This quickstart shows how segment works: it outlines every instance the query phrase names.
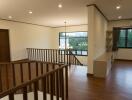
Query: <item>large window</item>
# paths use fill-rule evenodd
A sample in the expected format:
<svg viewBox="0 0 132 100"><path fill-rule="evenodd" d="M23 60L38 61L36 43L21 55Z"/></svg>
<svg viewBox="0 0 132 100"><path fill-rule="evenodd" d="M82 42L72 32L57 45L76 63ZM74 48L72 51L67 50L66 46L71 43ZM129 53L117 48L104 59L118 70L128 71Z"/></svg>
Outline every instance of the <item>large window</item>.
<svg viewBox="0 0 132 100"><path fill-rule="evenodd" d="M73 54L82 56L87 55L88 45L88 39L87 32L70 32L66 33L64 32L60 32L59 35L59 48L62 49L66 49L64 48L71 49Z"/></svg>
<svg viewBox="0 0 132 100"><path fill-rule="evenodd" d="M119 34L119 38L118 47L121 48L132 48L132 29L121 29Z"/></svg>

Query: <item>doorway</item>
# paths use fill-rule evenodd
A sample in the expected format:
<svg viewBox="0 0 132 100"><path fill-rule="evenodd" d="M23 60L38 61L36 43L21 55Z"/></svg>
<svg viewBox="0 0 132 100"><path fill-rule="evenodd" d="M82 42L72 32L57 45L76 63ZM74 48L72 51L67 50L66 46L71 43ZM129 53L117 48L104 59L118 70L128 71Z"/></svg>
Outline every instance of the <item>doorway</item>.
<svg viewBox="0 0 132 100"><path fill-rule="evenodd" d="M9 38L9 30L5 29L0 29L0 62L10 62L10 51Z"/></svg>

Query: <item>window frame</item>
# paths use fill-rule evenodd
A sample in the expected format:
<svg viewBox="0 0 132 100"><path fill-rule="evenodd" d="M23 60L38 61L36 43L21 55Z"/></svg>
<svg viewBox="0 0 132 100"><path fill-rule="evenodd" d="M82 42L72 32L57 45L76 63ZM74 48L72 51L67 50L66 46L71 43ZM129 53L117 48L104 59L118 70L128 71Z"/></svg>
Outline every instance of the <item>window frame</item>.
<svg viewBox="0 0 132 100"><path fill-rule="evenodd" d="M122 46L118 46L118 48L123 48L123 49L132 49L132 47L128 47L127 43L128 44L128 31L129 29L132 29L132 28L120 28L120 30L125 30L126 32L125 32L125 46L123 47ZM120 36L120 35L119 35ZM120 37L119 38L120 38ZM118 41L119 42L119 41Z"/></svg>
<svg viewBox="0 0 132 100"><path fill-rule="evenodd" d="M75 51L76 53L75 55L78 56L88 56L88 50L78 50L71 49L71 51ZM70 33L83 32L87 32L87 36L82 38L88 38L88 31L74 31L72 32L67 32L66 33ZM60 38L61 40L60 35L61 33L65 33L65 32L59 32L59 47L60 45ZM86 55L82 55L82 53L83 51L87 51L87 54ZM81 51L81 54L77 54L77 50L78 51ZM79 37L73 37L76 38L81 38ZM65 35L64 38L66 39ZM87 49L88 49L88 48L87 47Z"/></svg>

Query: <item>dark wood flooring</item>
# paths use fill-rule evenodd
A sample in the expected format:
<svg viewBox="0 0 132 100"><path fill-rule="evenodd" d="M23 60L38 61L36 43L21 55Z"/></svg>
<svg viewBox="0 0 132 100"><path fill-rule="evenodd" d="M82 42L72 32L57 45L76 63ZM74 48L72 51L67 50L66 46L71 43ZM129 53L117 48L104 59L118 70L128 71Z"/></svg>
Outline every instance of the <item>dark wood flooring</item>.
<svg viewBox="0 0 132 100"><path fill-rule="evenodd" d="M82 67L78 66L74 67L71 67L69 74L70 75L69 80L69 99L67 100L132 100L132 62L124 61L116 61L112 69L112 71L108 78L104 79L95 78L89 77L89 78L86 76L87 72L87 67Z"/></svg>

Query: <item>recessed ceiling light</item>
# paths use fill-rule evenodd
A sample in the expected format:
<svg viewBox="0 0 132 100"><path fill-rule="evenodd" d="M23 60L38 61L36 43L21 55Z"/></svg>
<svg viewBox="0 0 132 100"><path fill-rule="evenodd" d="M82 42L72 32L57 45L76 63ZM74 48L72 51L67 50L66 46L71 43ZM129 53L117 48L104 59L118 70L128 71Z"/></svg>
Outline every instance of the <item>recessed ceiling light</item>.
<svg viewBox="0 0 132 100"><path fill-rule="evenodd" d="M118 16L118 19L121 19L122 17L123 16Z"/></svg>
<svg viewBox="0 0 132 100"><path fill-rule="evenodd" d="M12 16L8 16L9 19L12 19Z"/></svg>
<svg viewBox="0 0 132 100"><path fill-rule="evenodd" d="M59 4L58 7L61 8L62 8L62 4Z"/></svg>
<svg viewBox="0 0 132 100"><path fill-rule="evenodd" d="M118 10L122 7L120 5L115 7L117 8L116 9Z"/></svg>
<svg viewBox="0 0 132 100"><path fill-rule="evenodd" d="M34 12L30 11L27 13L31 14Z"/></svg>

